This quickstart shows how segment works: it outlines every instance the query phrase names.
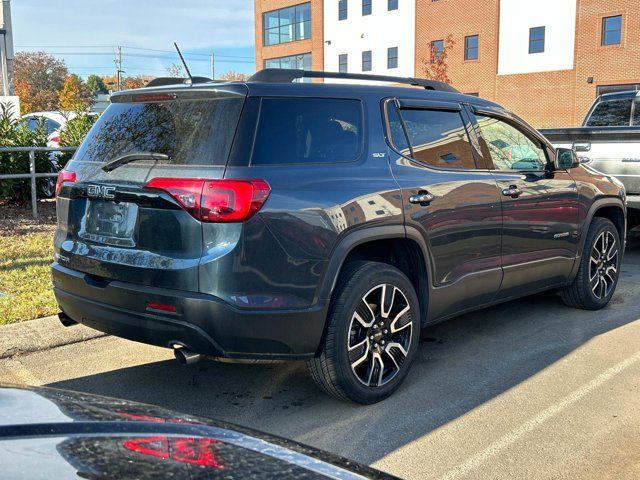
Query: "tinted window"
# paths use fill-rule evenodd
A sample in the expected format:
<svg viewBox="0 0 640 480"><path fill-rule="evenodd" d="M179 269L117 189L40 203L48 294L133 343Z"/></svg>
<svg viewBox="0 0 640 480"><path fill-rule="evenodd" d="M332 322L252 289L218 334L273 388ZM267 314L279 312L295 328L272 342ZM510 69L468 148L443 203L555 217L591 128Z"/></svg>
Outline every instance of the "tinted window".
<svg viewBox="0 0 640 480"><path fill-rule="evenodd" d="M474 169L475 165L467 133L461 116L459 112L453 112L433 110L413 110L405 109L400 112L407 131L409 142L413 151L413 158L425 164L441 168L462 169Z"/></svg>
<svg viewBox="0 0 640 480"><path fill-rule="evenodd" d="M613 45L621 43L622 21L622 15L607 17L603 18L602 35L602 45Z"/></svg>
<svg viewBox="0 0 640 480"><path fill-rule="evenodd" d="M496 170L510 170L537 171L544 170L546 163L546 154L539 144L518 128L496 118L478 115L477 119L482 135L483 150L489 153Z"/></svg>
<svg viewBox="0 0 640 480"><path fill-rule="evenodd" d="M465 60L474 60L478 59L479 49L479 39L478 35L469 36L465 37Z"/></svg>
<svg viewBox="0 0 640 480"><path fill-rule="evenodd" d="M397 108L393 103L388 103L388 112L389 132L391 137L391 141L398 151L408 156L410 155L409 147L406 136L403 129L402 124Z"/></svg>
<svg viewBox="0 0 640 480"><path fill-rule="evenodd" d="M346 54L340 54L339 57L339 72L343 73L347 73L348 71L348 55Z"/></svg>
<svg viewBox="0 0 640 480"><path fill-rule="evenodd" d="M636 126L640 126L640 102L635 102L635 107L633 116L632 125Z"/></svg>
<svg viewBox="0 0 640 480"><path fill-rule="evenodd" d="M38 126L38 118L36 117L28 117L27 122L27 127L30 131L34 131Z"/></svg>
<svg viewBox="0 0 640 480"><path fill-rule="evenodd" d="M586 126L609 126L613 127L620 126L628 126L630 121L632 100L630 98L625 100L615 100L600 102L596 105L587 122Z"/></svg>
<svg viewBox="0 0 640 480"><path fill-rule="evenodd" d="M260 115L252 160L252 164L287 164L328 163L353 161L357 158L360 148L362 132L362 107L359 100L350 100L318 98L298 99L272 99L264 98L261 104Z"/></svg>
<svg viewBox="0 0 640 480"><path fill-rule="evenodd" d="M235 96L215 99L172 101L148 103L114 103L107 108L78 150L75 159L82 161L106 162L124 154L142 152L154 152L169 155L173 164L203 165L222 165L226 162L243 104L244 96Z"/></svg>
<svg viewBox="0 0 640 480"><path fill-rule="evenodd" d="M51 135L61 127L61 124L55 121L48 119L47 119L45 123L48 135Z"/></svg>
<svg viewBox="0 0 640 480"><path fill-rule="evenodd" d="M338 9L339 7L339 20L343 20L347 19L348 13L348 7L347 0L339 0Z"/></svg>
<svg viewBox="0 0 640 480"><path fill-rule="evenodd" d="M546 28L544 26L538 27L530 28L529 35L529 54L540 53L545 52L545 32Z"/></svg>
<svg viewBox="0 0 640 480"><path fill-rule="evenodd" d="M370 51L366 51L362 52L362 71L364 72L373 70L372 69L372 52Z"/></svg>
<svg viewBox="0 0 640 480"><path fill-rule="evenodd" d="M311 36L311 8L310 3L306 3L300 5L268 12L263 15L263 36L265 45L272 45L310 38Z"/></svg>
<svg viewBox="0 0 640 480"><path fill-rule="evenodd" d="M387 68L389 69L393 69L398 67L398 47L391 47L393 48L388 48Z"/></svg>

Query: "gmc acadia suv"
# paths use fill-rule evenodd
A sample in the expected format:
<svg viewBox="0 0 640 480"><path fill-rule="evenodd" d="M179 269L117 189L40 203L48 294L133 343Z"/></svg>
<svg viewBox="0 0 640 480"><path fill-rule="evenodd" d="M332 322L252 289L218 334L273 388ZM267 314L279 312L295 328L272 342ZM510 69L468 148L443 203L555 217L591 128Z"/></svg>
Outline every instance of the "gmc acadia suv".
<svg viewBox="0 0 640 480"><path fill-rule="evenodd" d="M451 86L427 80L289 70L262 70L246 82L172 84L159 80L154 87L117 93L59 178L53 282L63 324L80 323L124 338L175 349L177 357L187 364L204 356L242 360L307 360L314 381L332 396L366 404L388 397L401 383L414 359L422 328L446 318L544 290L558 289L568 306L597 310L607 305L616 288L624 246L626 216L624 186L615 179L581 166L572 150L556 150L521 119L492 102L459 94ZM293 82L318 77L351 79L351 84ZM356 85L352 80L377 80L418 86Z"/></svg>

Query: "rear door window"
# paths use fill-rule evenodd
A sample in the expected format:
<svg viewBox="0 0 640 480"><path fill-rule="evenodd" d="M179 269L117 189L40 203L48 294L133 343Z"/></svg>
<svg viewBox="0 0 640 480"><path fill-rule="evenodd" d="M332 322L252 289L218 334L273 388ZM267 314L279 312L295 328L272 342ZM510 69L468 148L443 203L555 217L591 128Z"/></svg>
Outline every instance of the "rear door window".
<svg viewBox="0 0 640 480"><path fill-rule="evenodd" d="M77 152L75 160L105 162L126 154L144 152L154 152L168 155L171 159L169 163L180 165L224 165L228 157L243 105L244 95L228 95L217 98L139 102L112 103L100 117Z"/></svg>
<svg viewBox="0 0 640 480"><path fill-rule="evenodd" d="M309 164L347 162L354 161L360 156L363 131L363 112L360 100L316 98L262 98L252 161L252 165L295 164Z"/></svg>
<svg viewBox="0 0 640 480"><path fill-rule="evenodd" d="M628 99L623 100L614 100L599 102L594 109L587 122L586 126L603 127L609 126L612 127L629 126L631 117L631 111L632 101Z"/></svg>
<svg viewBox="0 0 640 480"><path fill-rule="evenodd" d="M475 169L476 167L468 135L460 112L452 111L421 109L402 109L400 113L402 120L398 118L397 113L390 111L389 121L393 143L400 152L406 155L408 154L418 161L429 166L450 169ZM402 121L408 137L408 143L403 131Z"/></svg>

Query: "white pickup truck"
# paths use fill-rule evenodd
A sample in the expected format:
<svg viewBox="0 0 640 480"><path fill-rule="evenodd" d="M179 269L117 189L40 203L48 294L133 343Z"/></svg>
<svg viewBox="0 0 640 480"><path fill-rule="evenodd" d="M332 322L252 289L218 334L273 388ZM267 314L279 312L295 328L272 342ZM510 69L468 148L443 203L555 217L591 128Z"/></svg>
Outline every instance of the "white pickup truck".
<svg viewBox="0 0 640 480"><path fill-rule="evenodd" d="M628 227L632 228L640 225L640 91L626 91L600 95L587 114L582 127L577 128L547 129L540 130L556 148L573 148L583 164L603 173L617 177L626 187L628 207Z"/></svg>

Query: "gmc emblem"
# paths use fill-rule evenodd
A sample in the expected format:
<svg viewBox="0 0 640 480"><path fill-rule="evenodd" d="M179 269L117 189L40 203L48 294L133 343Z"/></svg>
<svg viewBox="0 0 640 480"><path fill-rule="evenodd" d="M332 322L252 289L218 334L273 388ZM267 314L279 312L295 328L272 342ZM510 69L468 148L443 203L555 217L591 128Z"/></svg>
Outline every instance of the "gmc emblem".
<svg viewBox="0 0 640 480"><path fill-rule="evenodd" d="M87 196L94 198L99 198L112 199L116 197L114 193L116 189L115 187L95 185L89 185L87 188Z"/></svg>

